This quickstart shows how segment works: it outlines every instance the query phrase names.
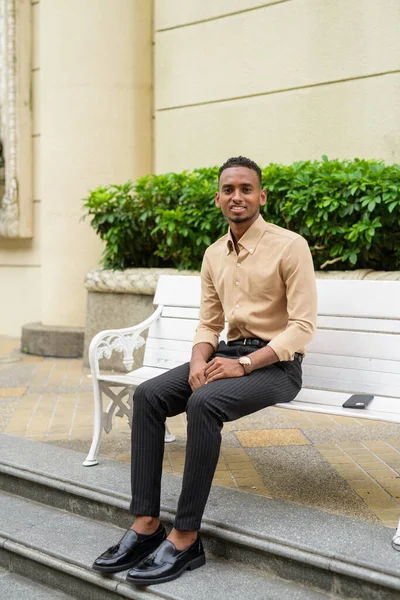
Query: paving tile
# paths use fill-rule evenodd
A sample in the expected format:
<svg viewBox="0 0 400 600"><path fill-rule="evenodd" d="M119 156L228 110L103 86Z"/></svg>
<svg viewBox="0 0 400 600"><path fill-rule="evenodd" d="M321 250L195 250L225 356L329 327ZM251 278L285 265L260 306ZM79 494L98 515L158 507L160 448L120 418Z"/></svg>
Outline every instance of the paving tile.
<svg viewBox="0 0 400 600"><path fill-rule="evenodd" d="M230 466L230 471L231 473L240 477L242 475L241 474L245 473L258 474L255 468L251 465L240 463L234 463L234 464ZM241 465L241 468L237 468L240 467Z"/></svg>
<svg viewBox="0 0 400 600"><path fill-rule="evenodd" d="M379 469L377 470L368 470L368 474L372 477L378 481L395 480L396 478L396 473L389 469Z"/></svg>
<svg viewBox="0 0 400 600"><path fill-rule="evenodd" d="M338 426L343 427L360 427L360 423L354 419L350 417L345 417L334 415L335 416L332 415L331 417L335 424L336 423Z"/></svg>
<svg viewBox="0 0 400 600"><path fill-rule="evenodd" d="M242 448L223 448L222 455L228 457L232 455L245 455L245 450Z"/></svg>
<svg viewBox="0 0 400 600"><path fill-rule="evenodd" d="M298 429L282 429L280 430L263 430L241 431L236 432L236 435L243 447L255 447L278 446L309 445L310 443Z"/></svg>
<svg viewBox="0 0 400 600"><path fill-rule="evenodd" d="M396 523L397 526L397 523L400 518L400 507L399 505L398 509L393 509L380 511L376 511L377 516L383 520L394 520L392 521Z"/></svg>
<svg viewBox="0 0 400 600"><path fill-rule="evenodd" d="M346 448L346 453L352 456L357 457L375 456L376 455L369 450L370 449L364 448Z"/></svg>
<svg viewBox="0 0 400 600"><path fill-rule="evenodd" d="M256 486L265 485L259 476L254 476L252 477L235 477L235 479L236 483L240 486Z"/></svg>
<svg viewBox="0 0 400 600"><path fill-rule="evenodd" d="M396 510L398 506L400 511L400 505L394 500L389 496L386 498L377 498L373 497L369 498L364 498L364 502L375 512L377 511L390 510Z"/></svg>
<svg viewBox="0 0 400 600"><path fill-rule="evenodd" d="M214 480L212 485L216 485L231 488L237 488L236 484L231 480L230 482L229 482L225 480Z"/></svg>
<svg viewBox="0 0 400 600"><path fill-rule="evenodd" d="M240 463L249 463L251 462L247 455L233 455L225 459L228 465L232 465Z"/></svg>
<svg viewBox="0 0 400 600"><path fill-rule="evenodd" d="M343 464L354 465L354 461L351 458L344 455L340 455L338 456L327 456L325 457L327 461L334 465L337 464Z"/></svg>
<svg viewBox="0 0 400 600"><path fill-rule="evenodd" d="M364 499L368 498L372 498L378 500L386 501L388 495L382 488L373 484L368 487L362 488L357 488L357 494Z"/></svg>
<svg viewBox="0 0 400 600"><path fill-rule="evenodd" d="M361 442L345 442L341 441L343 442L338 442L337 446L346 450L346 451L351 450L363 449L364 447Z"/></svg>
<svg viewBox="0 0 400 600"><path fill-rule="evenodd" d="M22 396L26 393L27 389L26 387L21 387L1 388L0 386L0 397L5 397L3 398L10 397L17 397Z"/></svg>

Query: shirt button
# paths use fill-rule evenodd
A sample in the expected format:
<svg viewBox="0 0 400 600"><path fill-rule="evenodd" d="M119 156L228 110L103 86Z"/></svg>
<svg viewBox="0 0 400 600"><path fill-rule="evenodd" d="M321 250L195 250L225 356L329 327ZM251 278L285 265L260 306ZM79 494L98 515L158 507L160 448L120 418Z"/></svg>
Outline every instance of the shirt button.
<svg viewBox="0 0 400 600"><path fill-rule="evenodd" d="M237 286L239 286L239 282L237 280L236 285Z"/></svg>
<svg viewBox="0 0 400 600"><path fill-rule="evenodd" d="M252 254L253 254L254 250L251 248L250 250L249 248L249 253Z"/></svg>
<svg viewBox="0 0 400 600"><path fill-rule="evenodd" d="M237 267L241 267L241 263L237 263Z"/></svg>
<svg viewBox="0 0 400 600"><path fill-rule="evenodd" d="M238 304L236 304L236 308L238 309L240 305Z"/></svg>

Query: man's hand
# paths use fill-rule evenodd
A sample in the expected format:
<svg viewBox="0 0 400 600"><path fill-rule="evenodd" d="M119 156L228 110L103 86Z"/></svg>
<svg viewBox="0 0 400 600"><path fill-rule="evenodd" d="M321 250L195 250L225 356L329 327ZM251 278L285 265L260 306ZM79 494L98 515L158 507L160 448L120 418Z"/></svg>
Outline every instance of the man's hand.
<svg viewBox="0 0 400 600"><path fill-rule="evenodd" d="M196 360L192 360L190 364L190 370L188 382L193 392L194 391L206 384L206 380L205 373L205 369L207 365L206 361L202 359L198 359Z"/></svg>
<svg viewBox="0 0 400 600"><path fill-rule="evenodd" d="M245 375L243 366L238 362L238 359L228 359L220 357L216 357L207 364L204 372L206 381L205 382L206 384L219 379L240 377Z"/></svg>

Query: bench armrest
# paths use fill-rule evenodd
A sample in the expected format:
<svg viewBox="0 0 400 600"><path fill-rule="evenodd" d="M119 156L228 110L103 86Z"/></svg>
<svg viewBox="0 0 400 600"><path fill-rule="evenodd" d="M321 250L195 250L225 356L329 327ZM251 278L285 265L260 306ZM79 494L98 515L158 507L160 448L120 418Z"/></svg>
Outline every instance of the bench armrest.
<svg viewBox="0 0 400 600"><path fill-rule="evenodd" d="M145 340L140 334L147 329L159 318L163 310L163 306L159 305L152 315L142 322L134 326L122 329L106 330L99 332L92 340L89 347L89 362L93 379L97 379L99 375L99 362L103 357L109 359L114 351L123 352L123 362L125 367L128 371L132 369L134 361L133 352L145 344Z"/></svg>

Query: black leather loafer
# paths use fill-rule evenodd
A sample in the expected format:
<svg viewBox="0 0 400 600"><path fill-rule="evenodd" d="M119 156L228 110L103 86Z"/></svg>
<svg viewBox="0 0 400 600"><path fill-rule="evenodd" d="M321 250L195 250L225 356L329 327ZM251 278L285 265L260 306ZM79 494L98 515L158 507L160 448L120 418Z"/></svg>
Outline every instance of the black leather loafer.
<svg viewBox="0 0 400 600"><path fill-rule="evenodd" d="M125 570L136 565L157 548L166 538L166 532L164 527L160 524L155 533L149 535L139 534L131 529L127 530L123 537L116 545L111 547L98 557L93 563L92 568L97 571L105 573L113 573Z"/></svg>
<svg viewBox="0 0 400 600"><path fill-rule="evenodd" d="M150 585L167 582L177 578L186 570L193 570L204 565L206 561L203 546L199 535L195 542L186 549L182 551L178 551L172 542L166 540L152 553L139 564L128 572L127 577L127 581L136 585Z"/></svg>

